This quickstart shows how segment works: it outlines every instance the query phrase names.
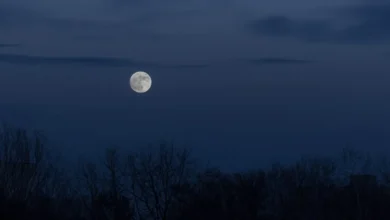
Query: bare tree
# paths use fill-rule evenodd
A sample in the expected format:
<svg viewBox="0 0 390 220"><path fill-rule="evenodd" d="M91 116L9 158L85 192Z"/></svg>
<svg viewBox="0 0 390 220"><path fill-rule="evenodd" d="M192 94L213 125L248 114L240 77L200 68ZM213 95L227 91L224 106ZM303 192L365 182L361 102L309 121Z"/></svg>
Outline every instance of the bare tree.
<svg viewBox="0 0 390 220"><path fill-rule="evenodd" d="M153 152L133 154L128 157L127 163L128 173L131 180L131 193L135 200L137 214L139 219L167 220L171 214L170 212L175 203L174 189L173 188L187 183L191 174L193 164L190 160L188 150L176 148L172 143L163 142L160 146L157 152Z"/></svg>
<svg viewBox="0 0 390 220"><path fill-rule="evenodd" d="M105 155L105 160L104 164L107 171L107 175L104 179L107 181L105 193L106 197L105 198L106 201L103 208L104 208L107 217L111 220L120 220L124 219L129 220L133 217L133 213L132 206L128 197L125 196L126 191L129 191L125 189L124 171L123 166L119 157L117 148L108 148Z"/></svg>
<svg viewBox="0 0 390 220"><path fill-rule="evenodd" d="M256 172L239 173L234 175L233 174L234 188L230 191L234 191L235 205L230 208L238 210L235 212L238 218L253 220L261 218L269 215L266 209L266 200L267 196L265 177L265 173L262 171L258 171Z"/></svg>
<svg viewBox="0 0 390 220"><path fill-rule="evenodd" d="M365 176L369 177L373 172L374 164L371 155L367 153L357 151L353 149L349 148L344 148L342 152L342 158L340 168L344 170L344 177L346 181L350 181L349 185L351 190L353 193L354 200L356 207L354 211L355 215L358 220L363 219L366 214L367 216L368 209L367 205L363 201L362 197L364 197L364 192L356 184L351 181L357 177L360 178Z"/></svg>
<svg viewBox="0 0 390 220"><path fill-rule="evenodd" d="M52 172L54 168L49 159L48 151L45 146L46 139L41 133L35 132L31 135L25 130L11 127L7 125L3 125L0 129L0 184L4 191L6 197L26 201L30 200L34 195L42 193L42 189L47 186L48 182L51 177Z"/></svg>
<svg viewBox="0 0 390 220"><path fill-rule="evenodd" d="M197 181L190 186L186 186L180 195L182 206L178 209L179 215L177 219L187 219L189 220L202 219L206 220L219 219L233 220L238 219L245 219L249 220L264 219L269 214L265 212L266 187L265 186L264 172L260 171L252 172L228 174L224 173L217 169L209 169L202 172L197 175Z"/></svg>
<svg viewBox="0 0 390 220"><path fill-rule="evenodd" d="M232 179L227 175L223 173L218 169L208 169L196 175L196 182L184 185L180 188L176 188L179 192L177 196L180 202L180 206L175 208L178 213L177 219L189 219L187 220L202 219L206 220L213 219L228 219L229 204L232 197Z"/></svg>
<svg viewBox="0 0 390 220"><path fill-rule="evenodd" d="M305 158L290 166L274 165L272 169L267 173L266 181L269 194L267 205L272 212L277 213L279 220L287 217L303 219L305 218L312 219L319 219L322 211L323 203L329 197L335 174L336 166L332 159L325 158Z"/></svg>
<svg viewBox="0 0 390 220"><path fill-rule="evenodd" d="M373 160L370 154L364 152L360 152L354 149L350 148L344 148L342 151L340 161L338 165L339 170L339 174L344 178L344 183L349 180L350 176L356 174L369 174L373 172L374 165Z"/></svg>
<svg viewBox="0 0 390 220"><path fill-rule="evenodd" d="M96 164L84 161L80 163L80 169L78 175L78 188L77 192L83 204L83 209L88 212L82 212L84 216L90 219L96 219L98 214L96 211L99 208L95 206L95 201L102 190L101 183L101 178L98 173L97 169Z"/></svg>
<svg viewBox="0 0 390 220"><path fill-rule="evenodd" d="M130 198L125 196L126 191L123 168L118 152L116 148L108 148L105 153L105 157L103 161L103 167L98 168L97 164L82 162L79 177L80 190L79 192L83 199L84 206L88 212L88 218L95 220L120 220L124 219L129 220L133 218L133 213Z"/></svg>

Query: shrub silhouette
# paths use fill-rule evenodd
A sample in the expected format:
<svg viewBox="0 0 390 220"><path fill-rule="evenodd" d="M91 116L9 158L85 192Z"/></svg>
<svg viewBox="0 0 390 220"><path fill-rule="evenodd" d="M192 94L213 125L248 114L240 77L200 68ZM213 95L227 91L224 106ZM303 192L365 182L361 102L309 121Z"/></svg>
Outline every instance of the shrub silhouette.
<svg viewBox="0 0 390 220"><path fill-rule="evenodd" d="M188 150L176 146L172 143L163 142L154 150L125 154L120 153L116 148L108 148L104 160L100 165L83 160L77 174L73 176L67 175L51 160L44 136L37 132L30 134L24 130L4 125L0 130L0 213L1 219L29 220L33 219L86 220L212 220L220 219L233 220L375 220L390 219L390 171L385 163L374 169L373 160L368 156L350 149L344 149L340 158L304 158L293 164L284 166L276 164L269 170L261 170L238 173L224 173L217 169L198 170ZM380 171L375 176L370 169Z"/></svg>

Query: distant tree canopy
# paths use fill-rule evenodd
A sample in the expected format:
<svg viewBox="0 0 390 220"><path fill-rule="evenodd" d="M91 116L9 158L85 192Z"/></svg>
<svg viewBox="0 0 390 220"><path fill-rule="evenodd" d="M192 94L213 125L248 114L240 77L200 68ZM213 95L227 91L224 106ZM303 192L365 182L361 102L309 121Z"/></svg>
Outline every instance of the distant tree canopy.
<svg viewBox="0 0 390 220"><path fill-rule="evenodd" d="M124 154L113 148L108 148L101 165L87 161L81 161L80 166L74 175L70 175L54 163L49 154L45 137L37 132L29 133L25 130L4 125L0 130L0 213L1 219L29 220L33 219L94 220L213 220L221 219L228 220L375 220L390 219L390 164L387 160L375 161L368 155L344 148L339 158L304 158L293 164L284 166L276 164L269 170L261 170L238 173L224 173L217 169L199 170L187 149L179 147L170 142L162 142L153 150Z"/></svg>

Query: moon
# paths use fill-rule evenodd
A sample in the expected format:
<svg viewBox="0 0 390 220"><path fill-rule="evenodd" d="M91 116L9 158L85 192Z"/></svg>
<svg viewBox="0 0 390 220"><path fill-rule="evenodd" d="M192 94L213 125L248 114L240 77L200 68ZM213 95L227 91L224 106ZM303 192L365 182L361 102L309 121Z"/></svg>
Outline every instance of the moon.
<svg viewBox="0 0 390 220"><path fill-rule="evenodd" d="M136 71L138 72L133 73L131 77L130 78L130 86L132 90L138 93L144 93L148 91L151 87L152 81L150 76L146 72L140 71Z"/></svg>

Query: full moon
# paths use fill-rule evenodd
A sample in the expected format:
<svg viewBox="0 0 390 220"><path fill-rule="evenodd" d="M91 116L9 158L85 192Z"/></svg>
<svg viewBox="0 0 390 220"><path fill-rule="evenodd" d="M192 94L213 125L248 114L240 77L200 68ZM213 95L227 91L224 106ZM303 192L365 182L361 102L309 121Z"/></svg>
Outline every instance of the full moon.
<svg viewBox="0 0 390 220"><path fill-rule="evenodd" d="M138 93L144 93L148 91L151 87L152 82L151 77L147 73L142 71L138 71L138 72L133 73L131 77L130 78L130 85L131 89Z"/></svg>

